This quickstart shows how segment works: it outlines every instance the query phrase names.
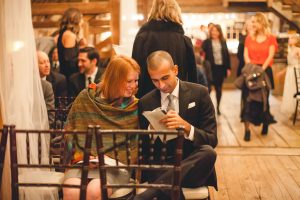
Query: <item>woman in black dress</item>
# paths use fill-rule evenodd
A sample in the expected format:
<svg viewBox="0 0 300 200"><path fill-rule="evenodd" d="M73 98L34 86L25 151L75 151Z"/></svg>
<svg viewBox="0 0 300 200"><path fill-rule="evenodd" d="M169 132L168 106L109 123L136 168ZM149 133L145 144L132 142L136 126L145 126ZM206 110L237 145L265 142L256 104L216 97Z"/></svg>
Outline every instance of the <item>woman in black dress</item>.
<svg viewBox="0 0 300 200"><path fill-rule="evenodd" d="M69 8L71 9L66 10L61 20L60 25L60 30L57 45L59 57L60 68L60 72L65 75L67 79L68 79L70 75L78 71L77 60L78 55L79 51L79 41L78 43L79 34L81 27L83 23L82 15L79 10L74 8Z"/></svg>

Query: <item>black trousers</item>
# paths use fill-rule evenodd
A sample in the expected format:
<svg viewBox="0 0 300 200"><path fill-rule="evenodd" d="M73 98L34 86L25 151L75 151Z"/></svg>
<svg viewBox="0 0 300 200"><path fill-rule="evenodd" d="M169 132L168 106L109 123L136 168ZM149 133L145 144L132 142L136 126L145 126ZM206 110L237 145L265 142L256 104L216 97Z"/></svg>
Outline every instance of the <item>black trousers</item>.
<svg viewBox="0 0 300 200"><path fill-rule="evenodd" d="M181 163L181 174L180 179L181 187L193 188L203 186L207 186L209 185L217 187L216 175L214 166L216 159L216 153L212 147L208 145L203 145L195 150L189 155L184 155L184 159ZM171 191L169 190L149 189L134 198L136 200L151 200L155 197L160 200L166 200L171 198ZM148 178L142 181L146 181L156 183L173 184L173 170L161 172L148 172ZM173 163L172 154L176 149L172 148L174 139L167 143L167 151L168 163ZM193 144L190 141L186 140L184 146ZM155 144L159 149L160 140L156 140ZM180 199L185 199L181 191L181 195ZM156 154L156 152L155 155L160 156Z"/></svg>

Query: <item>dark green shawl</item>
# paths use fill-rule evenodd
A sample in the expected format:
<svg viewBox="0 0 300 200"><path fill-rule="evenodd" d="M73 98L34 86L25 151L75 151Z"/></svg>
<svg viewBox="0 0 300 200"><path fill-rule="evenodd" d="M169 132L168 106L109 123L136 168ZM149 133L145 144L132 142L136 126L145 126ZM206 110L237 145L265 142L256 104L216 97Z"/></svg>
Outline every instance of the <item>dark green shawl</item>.
<svg viewBox="0 0 300 200"><path fill-rule="evenodd" d="M138 101L135 97L115 99L115 100L110 102L105 99L100 98L100 89L97 87L95 90L91 89L84 89L76 98L74 102L68 115L67 121L65 127L66 130L87 130L88 125L100 125L101 129L138 129ZM68 136L68 150L73 149L75 143L75 153L73 158L73 162L81 161L83 155L81 147L84 147L84 136L73 138L72 136ZM104 148L108 149L112 147L112 137L108 135L108 136L103 139L104 144ZM96 155L95 144L95 140L93 137L92 151L92 155ZM118 142L125 140L125 137L118 136L117 139ZM135 142L136 138L132 138L132 149ZM108 153L107 156L113 157L113 153ZM121 156L120 160L124 160L124 156Z"/></svg>

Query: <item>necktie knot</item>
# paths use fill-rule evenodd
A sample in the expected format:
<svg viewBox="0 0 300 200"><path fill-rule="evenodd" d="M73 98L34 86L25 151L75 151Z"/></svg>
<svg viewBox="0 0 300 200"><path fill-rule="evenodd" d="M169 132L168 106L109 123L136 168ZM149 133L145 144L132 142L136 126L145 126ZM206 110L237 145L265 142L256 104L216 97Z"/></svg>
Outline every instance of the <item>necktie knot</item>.
<svg viewBox="0 0 300 200"><path fill-rule="evenodd" d="M88 77L88 84L91 84L92 82L91 77Z"/></svg>
<svg viewBox="0 0 300 200"><path fill-rule="evenodd" d="M174 96L175 95L169 94L167 98L168 98L169 102L167 107L167 111L171 110L175 111Z"/></svg>

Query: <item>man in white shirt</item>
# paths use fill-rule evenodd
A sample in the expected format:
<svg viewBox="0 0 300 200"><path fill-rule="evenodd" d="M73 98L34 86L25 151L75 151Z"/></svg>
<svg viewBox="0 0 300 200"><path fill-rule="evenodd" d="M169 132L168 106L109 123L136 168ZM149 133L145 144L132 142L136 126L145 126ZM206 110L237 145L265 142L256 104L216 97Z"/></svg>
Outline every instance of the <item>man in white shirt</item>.
<svg viewBox="0 0 300 200"><path fill-rule="evenodd" d="M178 71L178 66L174 64L171 56L165 51L156 51L149 55L147 59L147 68L152 81L156 88L141 98L139 102L139 120L141 128L146 129L150 126L146 118L141 114L145 111L151 111L159 107L167 111L166 118L162 119L160 122L170 129L175 129L180 127L184 127L185 137L183 148L183 160L181 163L181 183L182 187L188 187L213 186L217 189L217 183L214 165L216 158L216 153L213 148L217 146L217 128L214 108L207 90L204 86L179 80L177 77ZM170 193L165 190L149 189L134 198L137 200L144 200L151 199L155 197L159 199L170 199ZM167 172L163 175L150 173L143 174L143 181L162 183L171 183L172 179L172 173ZM154 160L159 161L160 159L162 144L161 139L158 137L155 142L154 152L146 151L143 152L144 159L147 163L149 156L154 156ZM171 163L175 160L176 140L174 138L167 141L167 162ZM148 146L150 141L148 136L142 139L144 147ZM182 194L181 199L185 199Z"/></svg>
<svg viewBox="0 0 300 200"><path fill-rule="evenodd" d="M78 61L79 72L76 73L71 75L69 81L69 96L71 96L75 97L85 88L87 88L90 83L99 83L102 73L102 71L98 69L98 65L100 57L98 51L93 47L86 47L79 50Z"/></svg>

